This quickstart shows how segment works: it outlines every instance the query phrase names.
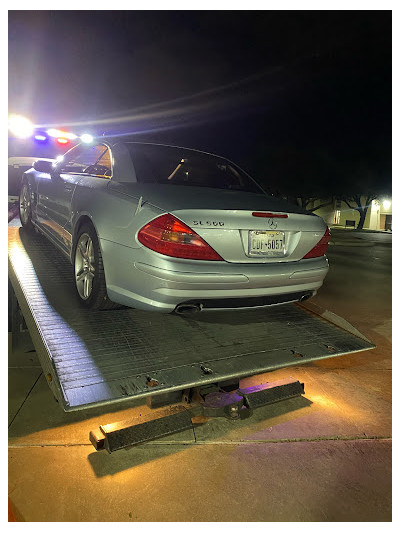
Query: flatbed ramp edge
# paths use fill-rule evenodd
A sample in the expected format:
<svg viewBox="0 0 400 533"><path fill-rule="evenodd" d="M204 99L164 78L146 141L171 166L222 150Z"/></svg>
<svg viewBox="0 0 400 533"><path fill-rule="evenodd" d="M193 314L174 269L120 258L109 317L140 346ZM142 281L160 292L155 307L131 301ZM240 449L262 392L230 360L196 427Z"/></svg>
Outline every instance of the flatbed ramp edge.
<svg viewBox="0 0 400 533"><path fill-rule="evenodd" d="M344 320L328 312L320 313L311 311L313 304L295 304L245 311L208 312L185 316L152 313L126 308L109 311L88 311L82 307L75 294L71 265L65 257L41 235L27 232L21 227L9 227L9 276L49 386L65 411L77 410L190 388L263 373L268 371L375 348L373 344Z"/></svg>

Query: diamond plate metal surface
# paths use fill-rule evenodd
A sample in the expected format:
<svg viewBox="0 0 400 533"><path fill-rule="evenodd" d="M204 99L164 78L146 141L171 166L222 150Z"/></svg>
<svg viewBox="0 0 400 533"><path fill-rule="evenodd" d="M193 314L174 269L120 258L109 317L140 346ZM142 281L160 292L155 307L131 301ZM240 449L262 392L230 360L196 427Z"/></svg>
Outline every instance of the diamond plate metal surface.
<svg viewBox="0 0 400 533"><path fill-rule="evenodd" d="M75 292L71 265L65 257L41 235L29 234L23 228L9 227L9 275L45 373L51 373L50 386L66 411L169 391L241 376L248 376L274 369L302 364L315 360L375 348L369 341L342 329L294 304L250 311L206 312L187 316L158 314L126 308L108 311L88 311L82 307ZM152 379L159 383L155 386L148 386Z"/></svg>

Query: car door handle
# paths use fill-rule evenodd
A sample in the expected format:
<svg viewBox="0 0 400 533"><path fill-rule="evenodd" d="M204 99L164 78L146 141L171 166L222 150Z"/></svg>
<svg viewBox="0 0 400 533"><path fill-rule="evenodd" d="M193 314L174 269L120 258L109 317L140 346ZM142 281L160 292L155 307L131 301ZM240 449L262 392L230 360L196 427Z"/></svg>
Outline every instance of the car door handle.
<svg viewBox="0 0 400 533"><path fill-rule="evenodd" d="M73 186L73 185L66 184L68 185L64 185L64 190L67 191L72 191L74 187Z"/></svg>

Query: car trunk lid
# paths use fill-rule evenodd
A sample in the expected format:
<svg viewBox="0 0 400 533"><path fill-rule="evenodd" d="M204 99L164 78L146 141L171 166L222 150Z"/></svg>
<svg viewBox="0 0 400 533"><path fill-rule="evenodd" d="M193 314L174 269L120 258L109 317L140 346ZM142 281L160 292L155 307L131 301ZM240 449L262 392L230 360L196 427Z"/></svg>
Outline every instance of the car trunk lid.
<svg viewBox="0 0 400 533"><path fill-rule="evenodd" d="M142 198L143 203L147 202L167 212L178 210L203 209L220 210L241 210L287 212L303 214L313 216L298 206L290 204L285 200L266 195L234 190L166 184L150 184L115 182L111 180L109 186L120 193L137 198Z"/></svg>
<svg viewBox="0 0 400 533"><path fill-rule="evenodd" d="M137 198L142 198L142 204L148 203L175 216L199 234L225 261L235 263L266 263L296 261L301 260L319 241L324 235L326 224L321 218L281 199L261 194L204 187L191 187L171 185L128 183L116 183L115 187L122 193Z"/></svg>
<svg viewBox="0 0 400 533"><path fill-rule="evenodd" d="M245 210L190 210L176 210L171 213L194 230L227 262L238 263L269 263L295 261L301 260L319 241L323 236L326 229L326 224L321 218L297 213L264 212L265 216L254 216L255 211Z"/></svg>

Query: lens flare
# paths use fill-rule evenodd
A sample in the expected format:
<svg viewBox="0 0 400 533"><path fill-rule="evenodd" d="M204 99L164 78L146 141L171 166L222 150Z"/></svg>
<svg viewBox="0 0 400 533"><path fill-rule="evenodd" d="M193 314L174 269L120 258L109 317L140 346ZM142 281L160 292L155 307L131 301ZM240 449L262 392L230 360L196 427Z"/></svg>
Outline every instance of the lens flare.
<svg viewBox="0 0 400 533"><path fill-rule="evenodd" d="M34 128L34 124L30 120L25 117L18 115L9 115L8 127L11 134L18 138L23 139L30 137L33 133Z"/></svg>
<svg viewBox="0 0 400 533"><path fill-rule="evenodd" d="M52 128L51 128L46 131L46 133L51 137L58 137L62 134L61 130L56 129Z"/></svg>
<svg viewBox="0 0 400 533"><path fill-rule="evenodd" d="M73 133L69 132L67 132L57 129L51 128L46 131L46 132L49 136L57 138L63 138L71 140L75 140L78 136Z"/></svg>
<svg viewBox="0 0 400 533"><path fill-rule="evenodd" d="M80 136L80 140L85 143L89 143L93 142L93 136L89 134L85 133Z"/></svg>
<svg viewBox="0 0 400 533"><path fill-rule="evenodd" d="M62 132L62 136L70 140L75 140L77 137L78 136L73 133L69 132Z"/></svg>

